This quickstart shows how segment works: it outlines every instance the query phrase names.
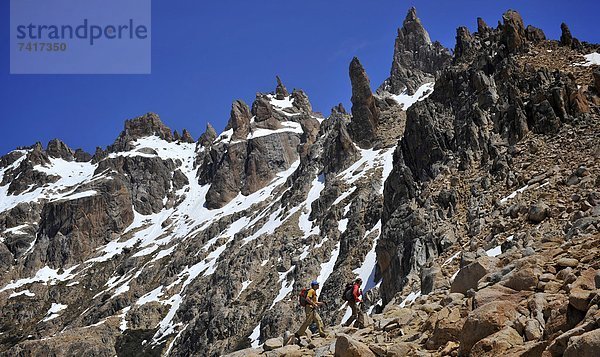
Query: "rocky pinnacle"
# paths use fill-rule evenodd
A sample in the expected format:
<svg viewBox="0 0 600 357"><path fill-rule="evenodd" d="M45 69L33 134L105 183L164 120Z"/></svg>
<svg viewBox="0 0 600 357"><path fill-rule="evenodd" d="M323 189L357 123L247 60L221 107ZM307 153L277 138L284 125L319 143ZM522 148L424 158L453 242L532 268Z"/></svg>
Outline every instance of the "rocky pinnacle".
<svg viewBox="0 0 600 357"><path fill-rule="evenodd" d="M350 123L350 133L354 140L362 147L367 148L372 146L377 129L379 117L379 110L375 104L375 99L371 90L369 79L363 67L358 58L354 57L350 63L349 72L352 88L352 109L352 119Z"/></svg>
<svg viewBox="0 0 600 357"><path fill-rule="evenodd" d="M450 53L438 42L432 42L427 31L426 31L416 13L416 9L413 6L408 12L403 23L402 28L398 29L394 48L394 52L390 77L379 87L378 92L382 92L386 91L395 94L399 94L405 91L409 94L412 94L425 82L433 80L436 71L442 68L450 59Z"/></svg>
<svg viewBox="0 0 600 357"><path fill-rule="evenodd" d="M245 140L248 135L250 131L250 121L251 115L250 110L245 102L241 100L237 100L232 103L229 121L227 125L226 129L233 129L233 133L232 138L238 140Z"/></svg>
<svg viewBox="0 0 600 357"><path fill-rule="evenodd" d="M275 90L276 95L276 99L281 100L285 99L284 98L289 96L289 93L286 88L283 84L279 76L276 76L277 83L276 92Z"/></svg>

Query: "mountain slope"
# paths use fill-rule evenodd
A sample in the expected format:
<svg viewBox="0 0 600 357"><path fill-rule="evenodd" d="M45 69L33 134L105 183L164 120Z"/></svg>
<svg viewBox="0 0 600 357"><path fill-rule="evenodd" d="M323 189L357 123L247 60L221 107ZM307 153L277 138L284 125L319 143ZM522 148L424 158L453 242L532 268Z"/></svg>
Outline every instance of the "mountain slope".
<svg viewBox="0 0 600 357"><path fill-rule="evenodd" d="M0 352L9 354L104 355L219 355L261 344L298 327L304 317L297 304L296 294L314 278L322 282L321 296L330 304L321 311L327 325L339 324L350 313L342 307L340 289L351 278L362 276L367 297L365 306L376 323L348 340L317 339L292 353L333 354L336 345L361 340L376 354L457 353L483 355L487 336L503 331L498 339L522 342L494 348L494 354L530 348L558 355L565 351L569 338L598 328L590 277L600 268L597 256L599 198L600 74L592 62L598 47L575 40L564 25L562 42L546 40L541 30L525 25L517 12L509 11L503 17L503 24L494 30L479 20L477 34L459 27L453 56L430 38L411 8L398 34L390 78L373 94L366 71L356 57L348 66L353 90L351 115L340 104L326 119L313 112L307 95L299 89L289 93L279 78L274 93L259 93L251 106L234 100L227 129L218 135L210 125L196 143L186 131L173 133L153 112L128 121L113 145L90 156L55 139L45 149L39 144L14 151L0 159L0 265L4 272L0 278ZM496 324L478 336L477 313L492 300L501 300L512 330ZM565 338L558 334L581 328ZM335 327L335 333L355 333ZM242 353L261 353L260 347Z"/></svg>

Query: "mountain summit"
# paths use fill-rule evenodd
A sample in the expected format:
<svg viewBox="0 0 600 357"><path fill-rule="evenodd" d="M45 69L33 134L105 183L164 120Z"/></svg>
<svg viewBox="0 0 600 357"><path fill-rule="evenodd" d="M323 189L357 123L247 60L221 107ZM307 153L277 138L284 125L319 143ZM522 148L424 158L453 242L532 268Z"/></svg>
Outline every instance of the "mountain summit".
<svg viewBox="0 0 600 357"><path fill-rule="evenodd" d="M424 83L434 81L436 71L440 70L450 61L451 57L450 53L437 41L432 43L428 34L417 15L416 10L414 7L409 10L401 28L398 29L394 47L394 52L390 76L380 87L378 91L387 91L396 95L405 92L412 96L418 88Z"/></svg>

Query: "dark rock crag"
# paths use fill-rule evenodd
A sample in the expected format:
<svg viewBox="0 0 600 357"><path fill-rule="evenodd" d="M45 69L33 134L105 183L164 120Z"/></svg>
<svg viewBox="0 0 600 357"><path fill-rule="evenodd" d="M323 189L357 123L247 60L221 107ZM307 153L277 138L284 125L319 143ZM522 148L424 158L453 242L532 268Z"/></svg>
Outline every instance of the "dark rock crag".
<svg viewBox="0 0 600 357"><path fill-rule="evenodd" d="M376 105L375 97L371 91L370 82L368 77L358 58L355 57L350 64L349 73L352 86L352 118L349 126L349 130L355 142L359 143L360 147L367 148L372 147L375 139L379 122L379 109Z"/></svg>
<svg viewBox="0 0 600 357"><path fill-rule="evenodd" d="M390 76L378 89L378 93L385 91L395 94L399 94L405 91L409 94L413 94L423 83L434 81L435 73L442 68L450 61L451 57L448 51L437 41L432 43L428 33L417 16L415 8L411 8L408 12L403 24L402 28L398 29L397 37L395 41L393 59Z"/></svg>

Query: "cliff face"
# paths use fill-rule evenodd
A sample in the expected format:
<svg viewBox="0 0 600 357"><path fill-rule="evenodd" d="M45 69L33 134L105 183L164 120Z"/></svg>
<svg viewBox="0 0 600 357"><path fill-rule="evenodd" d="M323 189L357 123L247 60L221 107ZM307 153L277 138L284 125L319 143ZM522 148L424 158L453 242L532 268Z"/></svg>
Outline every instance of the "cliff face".
<svg viewBox="0 0 600 357"><path fill-rule="evenodd" d="M153 112L128 121L113 145L90 156L57 140L13 151L0 160L0 353L11 355L219 355L238 350L238 355L340 355L359 350L361 355L472 355L501 354L558 355L592 350L598 328L598 255L600 220L600 120L600 74L582 55L598 51L598 46L575 40L565 24L560 42L546 40L542 30L524 24L519 14L509 10L495 30L479 19L477 33L459 27L453 56L430 37L411 8L396 39L391 77L373 94L366 70L355 57L350 64L352 115L337 105L326 119L313 112L307 94L297 89L290 94L278 76L275 92L258 94L251 106L235 100L225 132L218 134L210 124L196 143L188 132L174 133ZM304 317L295 297L314 278L322 283L321 297L330 303L320 312L330 329L329 338L304 339L284 348L278 338L298 328ZM358 330L336 326L350 314L342 305L340 288L357 276L363 278L368 328Z"/></svg>

